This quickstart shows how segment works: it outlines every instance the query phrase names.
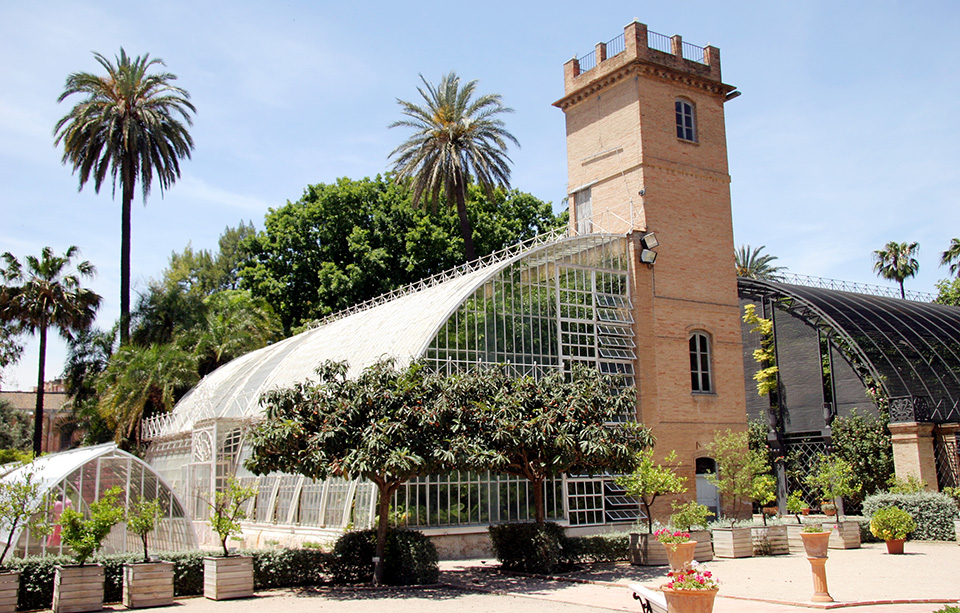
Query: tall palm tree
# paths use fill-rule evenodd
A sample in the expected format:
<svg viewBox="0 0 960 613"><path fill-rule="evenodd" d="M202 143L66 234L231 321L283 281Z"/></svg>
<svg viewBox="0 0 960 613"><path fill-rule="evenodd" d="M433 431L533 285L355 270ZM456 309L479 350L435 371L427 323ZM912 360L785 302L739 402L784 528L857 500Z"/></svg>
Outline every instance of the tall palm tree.
<svg viewBox="0 0 960 613"><path fill-rule="evenodd" d="M423 106L397 99L407 119L394 122L389 128L406 127L414 129L414 134L391 152L397 181L413 178L413 204L417 207L423 198L432 203L435 211L440 194L444 193L448 206L456 204L467 261L476 259L471 228L465 204L467 188L472 174L492 199L493 187L509 185L509 158L506 153L508 140L519 147L517 139L507 131L498 115L513 111L503 105L499 94L486 94L474 98L477 80L461 85L460 78L452 72L443 77L436 87L420 75L424 87L417 89L425 102Z"/></svg>
<svg viewBox="0 0 960 613"><path fill-rule="evenodd" d="M88 260L77 263L74 271L70 268L79 251L76 246L70 246L62 256L57 256L50 247L43 248L41 257L29 256L25 258L25 267L9 251L3 254L4 265L0 272L4 284L0 288L0 320L14 323L24 332L39 334L39 363L33 443L34 455L41 453L47 328L55 328L61 336L69 340L73 334L90 327L101 302L101 296L81 286L81 279L94 277L95 267Z"/></svg>
<svg viewBox="0 0 960 613"><path fill-rule="evenodd" d="M958 275L960 272L960 239L956 238L951 239L949 248L941 254L941 266L945 266L949 265L949 270L952 275Z"/></svg>
<svg viewBox="0 0 960 613"><path fill-rule="evenodd" d="M773 266L772 262L779 258L769 254L762 254L765 245L752 249L750 245L742 245L735 253L735 260L737 276L746 278L762 280L778 280L783 276L777 273L787 268L779 266Z"/></svg>
<svg viewBox="0 0 960 613"><path fill-rule="evenodd" d="M122 195L121 255L121 311L120 342L125 345L129 336L130 302L130 276L131 206L136 184L139 180L144 203L149 195L155 172L162 193L180 177L179 159L191 156L193 141L187 129L192 123L190 112L196 112L187 92L171 84L178 77L168 72L148 73L155 65L165 66L162 60L145 55L132 58L121 48L115 64L97 52L93 55L106 72L105 77L83 72L69 74L58 103L75 94L85 95L55 126L55 143L64 145L62 163L72 165L74 173L79 174L80 190L92 176L97 194L109 173L114 196L119 182Z"/></svg>
<svg viewBox="0 0 960 613"><path fill-rule="evenodd" d="M908 243L899 243L892 241L886 244L884 248L873 252L874 270L880 277L898 282L901 293L901 298L905 298L904 279L914 277L919 268L919 262L914 256L918 254L919 246L918 242Z"/></svg>

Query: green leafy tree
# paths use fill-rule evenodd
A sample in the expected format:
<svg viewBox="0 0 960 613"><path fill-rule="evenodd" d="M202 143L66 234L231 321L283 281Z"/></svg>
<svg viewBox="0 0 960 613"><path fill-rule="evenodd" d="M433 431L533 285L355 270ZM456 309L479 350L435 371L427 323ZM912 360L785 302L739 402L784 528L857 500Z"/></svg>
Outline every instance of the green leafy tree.
<svg viewBox="0 0 960 613"><path fill-rule="evenodd" d="M228 481L225 489L215 492L213 499L206 501L211 510L210 526L219 537L224 557L229 557L227 541L231 535L243 534L241 522L246 518L245 504L256 495L256 488L244 486L232 476Z"/></svg>
<svg viewBox="0 0 960 613"><path fill-rule="evenodd" d="M32 444L32 425L28 416L24 412L14 409L7 400L0 399L0 445L0 449L14 449L24 451L30 449Z"/></svg>
<svg viewBox="0 0 960 613"><path fill-rule="evenodd" d="M203 325L207 312L204 296L198 293L191 293L176 285L167 285L155 282L151 282L146 292L140 296L135 310L131 317L131 343L143 347L158 344L173 344L183 332Z"/></svg>
<svg viewBox="0 0 960 613"><path fill-rule="evenodd" d="M23 351L23 346L19 339L20 331L19 326L14 322L0 319L0 386L2 386L4 369L19 362Z"/></svg>
<svg viewBox="0 0 960 613"><path fill-rule="evenodd" d="M268 212L263 230L243 241L241 248L246 255L239 272L242 286L269 303L281 321L285 335L311 321L456 266L463 260L463 244L457 233L457 216L445 208L433 214L413 208L409 188L380 176L360 180L340 179L334 184L310 185L298 201ZM562 223L552 214L551 205L522 192L495 190L491 200L477 185L469 187L467 207L476 232L476 251L482 256L558 227Z"/></svg>
<svg viewBox="0 0 960 613"><path fill-rule="evenodd" d="M241 247L241 242L257 234L252 223L241 222L236 228L227 227L219 239L219 250L215 253L208 250L194 251L190 244L180 253L175 252L171 254L169 265L163 274L162 282L164 286L177 285L188 293L204 296L209 296L222 290L235 290L239 288L238 272L242 259L245 255Z"/></svg>
<svg viewBox="0 0 960 613"><path fill-rule="evenodd" d="M124 516L124 507L117 501L121 492L121 487L117 486L106 491L95 501L89 504L89 519L85 519L83 513L72 508L65 508L60 517L60 523L62 527L61 536L63 541L71 550L74 557L79 565L83 566L87 559L101 548L103 541L114 526L122 521Z"/></svg>
<svg viewBox="0 0 960 613"><path fill-rule="evenodd" d="M191 155L193 141L186 127L193 124L190 113L196 111L187 91L172 84L178 77L168 72L150 73L156 66L165 66L162 60L145 55L132 58L121 48L115 64L97 52L93 56L106 72L104 77L85 72L69 74L58 103L78 93L83 98L55 125L55 143L64 149L62 162L71 166L79 178L80 190L92 177L97 194L108 175L114 191L120 186L122 203L121 248L121 298L120 343L125 345L129 339L130 291L131 206L138 181L145 201L150 193L155 173L162 192L172 186L180 175L180 160Z"/></svg>
<svg viewBox="0 0 960 613"><path fill-rule="evenodd" d="M189 353L171 344L142 347L131 345L122 346L111 358L109 364L97 383L100 413L115 431L117 444L131 441L134 446L141 444L140 431L142 419L171 411L178 397L198 380L195 358Z"/></svg>
<svg viewBox="0 0 960 613"><path fill-rule="evenodd" d="M776 480L774 476L767 473L755 475L752 484L750 497L753 502L761 507L761 516L765 526L767 522L766 517L766 513L763 512L762 507L776 500Z"/></svg>
<svg viewBox="0 0 960 613"><path fill-rule="evenodd" d="M139 497L130 503L126 513L126 519L127 529L141 539L144 557L142 562L146 563L150 561L148 551L148 535L155 530L163 514L163 507L159 499L146 500Z"/></svg>
<svg viewBox="0 0 960 613"><path fill-rule="evenodd" d="M397 99L406 118L393 123L390 127L412 128L414 134L390 153L398 181L412 179L414 207L424 199L436 207L442 193L449 205L456 205L467 261L477 258L466 203L467 189L472 177L492 195L493 187L509 185L510 170L507 143L519 144L498 116L513 110L503 105L499 93L475 96L477 81L470 81L462 85L459 77L453 71L443 77L437 87L420 75L424 87L417 89L425 104L420 105Z"/></svg>
<svg viewBox="0 0 960 613"><path fill-rule="evenodd" d="M730 497L736 518L740 516L744 501L751 500L754 494L756 477L768 473L770 469L766 451L759 449L749 450L748 432L735 432L729 429L724 432L718 432L707 448L717 463L717 473L707 473L706 478L715 485L720 493Z"/></svg>
<svg viewBox="0 0 960 613"><path fill-rule="evenodd" d="M787 511L795 515L798 524L802 523L800 515L804 510L809 508L803 497L803 493L799 490L795 490L790 493L786 503Z"/></svg>
<svg viewBox="0 0 960 613"><path fill-rule="evenodd" d="M855 504L862 503L865 497L883 490L894 472L894 464L891 438L886 426L886 413L876 417L855 409L847 416L838 416L831 424L834 449L834 454L849 463L861 484L860 490L846 496L847 500Z"/></svg>
<svg viewBox="0 0 960 613"><path fill-rule="evenodd" d="M677 501L672 501L671 506L673 513L670 517L670 523L675 529L688 532L694 529L705 529L709 518L715 515L707 506L700 504L695 501L689 501L681 504Z"/></svg>
<svg viewBox="0 0 960 613"><path fill-rule="evenodd" d="M45 522L46 501L43 495L43 483L40 472L30 461L23 461L15 478L0 479L0 531L5 532L7 537L0 558L1 565L13 543L13 539L20 529L27 529L37 536L48 532Z"/></svg>
<svg viewBox="0 0 960 613"><path fill-rule="evenodd" d="M753 248L749 245L742 245L735 251L735 264L738 277L762 280L778 281L783 278L779 271L787 270L785 267L775 266L771 263L779 258L775 256L762 253L766 246Z"/></svg>
<svg viewBox="0 0 960 613"><path fill-rule="evenodd" d="M55 255L51 247L44 247L40 257L26 256L24 265L8 251L2 255L6 265L0 270L0 278L4 283L0 288L0 320L14 323L25 332L39 335L39 361L33 443L34 455L41 453L47 331L52 327L68 341L75 333L90 327L101 302L99 295L81 285L81 280L95 276L95 267L88 261L77 262L75 269L71 267L80 250L71 245L62 256Z"/></svg>
<svg viewBox="0 0 960 613"><path fill-rule="evenodd" d="M655 462L653 458L653 449L647 449L638 454L636 468L628 475L617 478L617 483L624 487L628 495L639 498L644 507L647 518L648 533L652 533L653 517L651 508L659 495L684 493L687 489L684 485L686 479L677 475L674 466L679 466L675 451L671 451L663 460L667 466Z"/></svg>
<svg viewBox="0 0 960 613"><path fill-rule="evenodd" d="M919 263L915 256L919 250L918 242L908 243L899 243L892 241L886 244L884 248L873 252L874 270L881 278L896 281L899 285L901 293L901 298L905 298L904 280L915 276L919 268Z"/></svg>
<svg viewBox="0 0 960 613"><path fill-rule="evenodd" d="M98 410L98 393L96 388L97 380L106 368L114 351L116 331L104 331L92 328L78 333L67 344L67 356L62 376L69 401L63 406L70 411L69 416L59 420L59 429L62 435L72 438L75 432L82 432L82 443L88 445L104 443L113 440L114 433Z"/></svg>
<svg viewBox="0 0 960 613"><path fill-rule="evenodd" d="M416 363L397 369L391 360L378 362L365 369L354 379L347 378L347 363L326 361L317 368L317 383L308 382L266 393L261 400L265 418L252 432L249 439L253 451L246 466L257 475L278 471L322 479L332 476L348 479L361 478L371 481L377 486L379 495L377 541L374 583L381 584L384 576L383 564L392 497L402 484L414 477L456 469L455 449L463 448L452 440L456 435L447 410L439 402L441 379L428 373L422 363Z"/></svg>
<svg viewBox="0 0 960 613"><path fill-rule="evenodd" d="M653 445L653 438L648 429L636 424L613 424L621 414L634 414L636 409L635 387L617 390L617 379L600 374L596 369L575 365L570 372L553 371L536 378L530 376L512 377L501 368L476 369L458 376L446 391L446 399L454 406L457 423L456 429L468 443L463 454L471 468L478 471L489 470L527 479L534 497L535 520L539 525L545 522L543 491L546 480L571 472L591 472L630 473L637 466L639 452Z"/></svg>
<svg viewBox="0 0 960 613"><path fill-rule="evenodd" d="M951 275L956 275L960 274L960 239L952 237L949 248L941 254L940 266L948 266Z"/></svg>
<svg viewBox="0 0 960 613"><path fill-rule="evenodd" d="M775 340L773 334L773 319L763 318L756 314L756 304L746 304L744 310L743 321L752 326L751 333L759 334L761 338L761 347L753 351L753 359L761 368L752 376L757 383L757 393L761 396L768 396L777 391L779 370L776 361Z"/></svg>
<svg viewBox="0 0 960 613"><path fill-rule="evenodd" d="M808 474L805 480L808 486L820 493L823 500L836 504L839 499L849 497L860 491L862 486L857 477L853 465L838 455L828 455L821 454L816 460L814 470ZM838 514L840 519L842 520L842 514ZM837 505L840 510L842 505Z"/></svg>
<svg viewBox="0 0 960 613"><path fill-rule="evenodd" d="M946 279L939 281L935 284L938 291L937 297L934 300L935 303L954 306L960 306L960 277L952 279Z"/></svg>

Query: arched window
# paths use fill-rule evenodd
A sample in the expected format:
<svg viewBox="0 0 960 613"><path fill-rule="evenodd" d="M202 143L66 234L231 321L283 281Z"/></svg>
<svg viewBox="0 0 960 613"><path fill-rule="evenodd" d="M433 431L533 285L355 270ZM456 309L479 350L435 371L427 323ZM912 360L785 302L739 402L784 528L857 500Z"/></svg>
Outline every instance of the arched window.
<svg viewBox="0 0 960 613"><path fill-rule="evenodd" d="M700 330L690 334L689 345L691 376L691 388L693 393L709 393L713 391L712 384L711 369L710 340L708 335Z"/></svg>
<svg viewBox="0 0 960 613"><path fill-rule="evenodd" d="M693 142L697 142L697 136L695 114L695 110L694 106L690 101L682 99L677 99L675 103L677 133L677 137L681 139Z"/></svg>

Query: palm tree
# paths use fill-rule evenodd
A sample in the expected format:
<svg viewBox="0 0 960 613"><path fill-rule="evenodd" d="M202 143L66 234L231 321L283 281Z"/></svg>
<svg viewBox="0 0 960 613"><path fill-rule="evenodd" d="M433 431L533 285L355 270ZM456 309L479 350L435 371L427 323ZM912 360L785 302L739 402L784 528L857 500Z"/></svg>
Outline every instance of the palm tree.
<svg viewBox="0 0 960 613"><path fill-rule="evenodd" d="M960 239L956 238L952 238L948 249L942 253L940 266L945 266L949 265L949 270L952 275L958 275L960 272Z"/></svg>
<svg viewBox="0 0 960 613"><path fill-rule="evenodd" d="M456 204L467 261L476 259L471 228L466 208L466 192L472 173L491 198L494 186L509 187L510 159L506 154L508 140L519 147L517 139L505 129L504 123L496 116L513 111L503 105L499 94L488 94L474 98L477 81L471 81L461 86L460 78L452 72L443 77L436 87L420 75L425 87L417 88L426 105L422 106L398 99L406 118L389 126L414 128L414 134L391 152L397 182L413 178L413 203L416 207L424 197L435 208L442 192L448 205Z"/></svg>
<svg viewBox="0 0 960 613"><path fill-rule="evenodd" d="M898 282L900 287L901 298L905 298L904 279L915 276L920 264L914 256L918 254L919 246L917 242L909 243L898 243L892 240L882 249L873 252L874 270L880 277Z"/></svg>
<svg viewBox="0 0 960 613"><path fill-rule="evenodd" d="M24 332L39 333L39 363L33 443L34 455L41 453L46 348L48 328L54 327L68 341L73 334L90 327L101 302L101 296L81 286L81 279L95 276L95 267L88 261L77 262L75 271L70 270L73 259L80 254L76 246L70 246L62 256L56 256L50 247L43 248L41 257L26 256L26 268L9 252L3 254L5 265L0 271L0 276L4 283L0 288L0 320L14 323Z"/></svg>
<svg viewBox="0 0 960 613"><path fill-rule="evenodd" d="M58 103L75 94L85 95L55 126L55 143L64 145L62 163L71 165L79 177L80 190L92 176L97 194L109 173L114 195L119 182L122 195L121 252L121 311L120 342L125 345L129 336L130 301L130 275L131 207L136 184L139 180L144 202L149 194L155 172L162 192L173 184L180 175L179 160L192 154L193 141L185 126L193 124L189 112L196 112L187 92L171 84L178 77L166 72L147 74L152 67L165 65L162 60L145 55L131 59L122 48L115 65L99 53L93 55L107 73L104 77L82 72L69 75Z"/></svg>
<svg viewBox="0 0 960 613"><path fill-rule="evenodd" d="M771 264L778 257L768 254L760 254L765 248L764 244L754 249L749 245L742 245L735 253L735 260L737 276L751 279L776 281L782 278L778 271L786 270L786 267L775 266Z"/></svg>
<svg viewBox="0 0 960 613"><path fill-rule="evenodd" d="M100 396L99 411L115 431L115 442L131 441L138 446L141 439L140 427L143 418L170 411L181 394L198 380L195 358L188 352L172 344L155 344L145 348L131 344L122 347L111 357L107 367L97 382L97 390Z"/></svg>

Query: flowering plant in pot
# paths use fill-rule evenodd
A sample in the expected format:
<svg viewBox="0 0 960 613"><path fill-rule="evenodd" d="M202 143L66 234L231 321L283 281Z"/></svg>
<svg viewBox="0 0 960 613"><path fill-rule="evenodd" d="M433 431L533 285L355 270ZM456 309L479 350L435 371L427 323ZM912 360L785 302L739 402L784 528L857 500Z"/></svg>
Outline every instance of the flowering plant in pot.
<svg viewBox="0 0 960 613"><path fill-rule="evenodd" d="M916 524L909 512L895 507L884 507L875 512L870 522L870 531L876 537L882 539L886 542L888 553L893 554L903 554L903 543L909 534L916 529Z"/></svg>
<svg viewBox="0 0 960 613"><path fill-rule="evenodd" d="M712 611L715 598L719 588L719 583L710 572L694 561L679 570L671 570L668 574L669 581L660 588L667 600L668 610L680 613L693 612L708 612Z"/></svg>
<svg viewBox="0 0 960 613"><path fill-rule="evenodd" d="M688 565L693 561L697 544L696 541L692 541L689 533L665 528L655 531L654 536L665 548L672 572L679 571Z"/></svg>

